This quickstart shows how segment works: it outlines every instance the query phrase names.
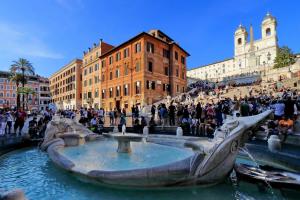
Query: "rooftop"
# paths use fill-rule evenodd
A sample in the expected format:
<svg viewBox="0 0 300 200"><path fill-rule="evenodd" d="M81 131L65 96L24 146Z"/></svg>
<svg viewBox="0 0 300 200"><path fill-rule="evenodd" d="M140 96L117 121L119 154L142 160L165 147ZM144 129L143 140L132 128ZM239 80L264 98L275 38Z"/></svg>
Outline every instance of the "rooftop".
<svg viewBox="0 0 300 200"><path fill-rule="evenodd" d="M159 30L152 30L148 33L146 32L142 32L126 41L108 51L101 55L99 58L103 58L104 56L108 55L117 50L123 47L129 43L137 39L138 38L146 35L151 37L155 39L165 43L168 44L172 44L177 46L178 47L189 56L191 55L176 43L168 36L161 31ZM152 34L156 32L158 34ZM157 37L159 36L159 33L161 37Z"/></svg>

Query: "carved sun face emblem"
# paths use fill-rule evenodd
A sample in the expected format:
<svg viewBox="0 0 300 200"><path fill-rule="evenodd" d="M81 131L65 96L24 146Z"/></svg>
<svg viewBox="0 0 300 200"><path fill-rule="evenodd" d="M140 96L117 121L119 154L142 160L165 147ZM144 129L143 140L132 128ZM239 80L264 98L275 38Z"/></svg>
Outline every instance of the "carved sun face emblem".
<svg viewBox="0 0 300 200"><path fill-rule="evenodd" d="M238 141L236 140L232 142L231 147L231 153L233 153L237 151L238 147Z"/></svg>

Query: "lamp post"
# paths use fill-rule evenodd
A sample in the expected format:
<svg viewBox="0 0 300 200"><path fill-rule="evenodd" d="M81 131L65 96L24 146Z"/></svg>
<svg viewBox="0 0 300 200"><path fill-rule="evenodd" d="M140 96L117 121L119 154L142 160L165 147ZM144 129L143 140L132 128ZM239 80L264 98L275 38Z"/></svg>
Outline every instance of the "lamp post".
<svg viewBox="0 0 300 200"><path fill-rule="evenodd" d="M24 90L25 82L25 68L23 67L21 67L22 75L22 86ZM22 98L22 105L24 111L25 103L25 97L23 93Z"/></svg>
<svg viewBox="0 0 300 200"><path fill-rule="evenodd" d="M267 62L263 61L264 71L264 76L266 76L266 70L265 65L266 67L266 63Z"/></svg>

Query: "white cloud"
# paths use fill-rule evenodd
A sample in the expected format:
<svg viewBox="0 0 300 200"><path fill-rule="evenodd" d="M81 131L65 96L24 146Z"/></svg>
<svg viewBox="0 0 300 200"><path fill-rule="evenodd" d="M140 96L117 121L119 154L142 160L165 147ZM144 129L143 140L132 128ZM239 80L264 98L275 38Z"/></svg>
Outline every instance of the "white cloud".
<svg viewBox="0 0 300 200"><path fill-rule="evenodd" d="M17 56L30 56L35 57L55 59L59 59L63 57L62 55L58 53L51 50L47 45L38 35L38 31L34 30L24 30L24 27L20 27L16 25L4 23L0 22L0 52L7 54L17 54Z"/></svg>

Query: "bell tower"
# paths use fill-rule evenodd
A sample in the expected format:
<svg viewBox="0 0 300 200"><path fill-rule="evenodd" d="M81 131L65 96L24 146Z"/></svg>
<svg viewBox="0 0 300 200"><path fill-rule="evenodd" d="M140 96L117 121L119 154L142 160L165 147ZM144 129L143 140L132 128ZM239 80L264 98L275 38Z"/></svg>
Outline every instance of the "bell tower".
<svg viewBox="0 0 300 200"><path fill-rule="evenodd" d="M264 18L261 25L261 29L262 39L274 39L276 43L277 41L277 21L275 17L274 17L268 12Z"/></svg>
<svg viewBox="0 0 300 200"><path fill-rule="evenodd" d="M234 42L235 50L234 55L237 56L244 53L245 49L245 44L246 46L248 34L245 28L245 27L240 24L236 31L235 30L234 38Z"/></svg>

